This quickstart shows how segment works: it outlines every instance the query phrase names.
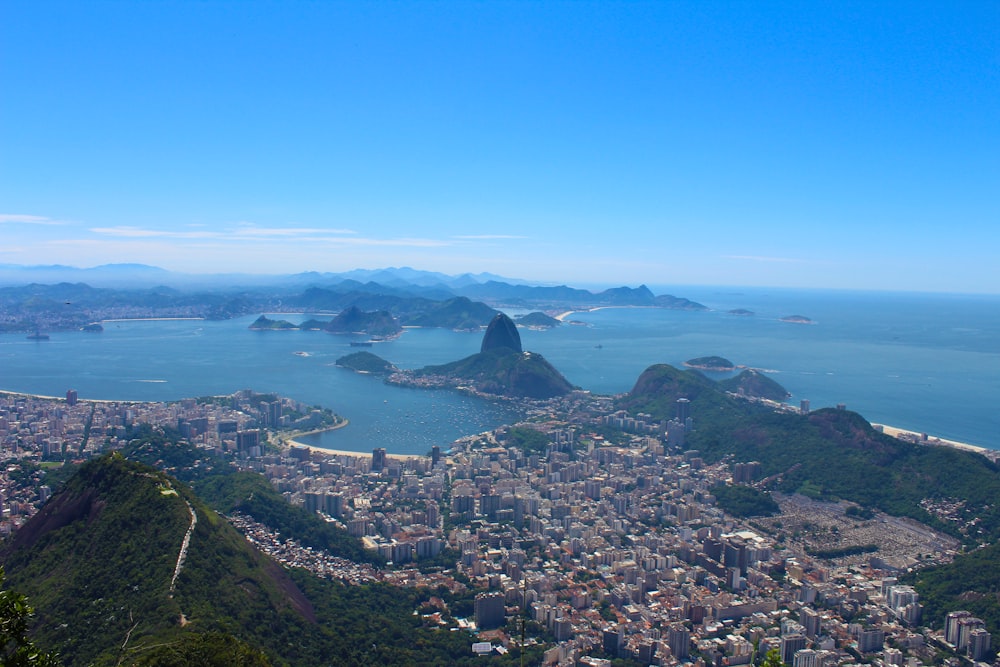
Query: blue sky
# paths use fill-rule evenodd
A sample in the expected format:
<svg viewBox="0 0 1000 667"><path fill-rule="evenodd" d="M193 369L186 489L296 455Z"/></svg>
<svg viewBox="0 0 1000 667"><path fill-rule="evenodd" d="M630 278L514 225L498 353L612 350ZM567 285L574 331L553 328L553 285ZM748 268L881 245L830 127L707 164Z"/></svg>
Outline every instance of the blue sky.
<svg viewBox="0 0 1000 667"><path fill-rule="evenodd" d="M92 265L139 261L178 271L277 273L403 266L454 273L488 271L518 278L575 284L723 284L1000 293L1000 4L993 2L242 2L60 2L5 0L0 5L0 263Z"/></svg>

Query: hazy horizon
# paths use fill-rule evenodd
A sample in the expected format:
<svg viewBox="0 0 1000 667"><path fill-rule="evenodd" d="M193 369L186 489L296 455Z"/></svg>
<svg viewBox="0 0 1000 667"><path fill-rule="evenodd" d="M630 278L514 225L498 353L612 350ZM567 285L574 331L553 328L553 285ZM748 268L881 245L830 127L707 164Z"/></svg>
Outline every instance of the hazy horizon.
<svg viewBox="0 0 1000 667"><path fill-rule="evenodd" d="M439 274L451 280L471 276L481 283L491 279L512 284L545 287L565 286L575 289L598 291L623 287L632 288L646 287L655 294L669 293L682 297L690 296L684 290L729 292L733 290L766 291L818 293L897 294L901 296L929 295L963 297L999 297L1000 292L869 288L863 287L819 287L710 283L663 283L640 280L628 283L621 281L548 281L486 273L475 274L471 272L449 274L431 269L405 266L359 267L342 271L320 271L305 269L297 273L254 273L239 271L224 273L175 272L153 265L126 262L89 266L0 264L0 286L13 286L22 285L42 274L43 283L77 279L97 287L124 287L123 282L140 290L155 285L162 285L203 289L215 285L221 288L239 286L243 280L250 286L257 285L265 286L273 282L308 274L326 275L346 278L355 273L391 273L395 271L414 272L420 274ZM13 280L12 276L26 274L24 280ZM119 276L102 271L122 271ZM406 278L396 278L406 283Z"/></svg>
<svg viewBox="0 0 1000 667"><path fill-rule="evenodd" d="M135 262L189 274L343 272L360 267L407 266L454 275L487 272L536 283L576 285L700 285L1000 294L995 256L1000 244L1000 127L997 123L1000 14L991 3L917 3L806 5L770 3L467 3L461 2L167 3L7 2L0 28L0 100L0 264L89 266Z"/></svg>

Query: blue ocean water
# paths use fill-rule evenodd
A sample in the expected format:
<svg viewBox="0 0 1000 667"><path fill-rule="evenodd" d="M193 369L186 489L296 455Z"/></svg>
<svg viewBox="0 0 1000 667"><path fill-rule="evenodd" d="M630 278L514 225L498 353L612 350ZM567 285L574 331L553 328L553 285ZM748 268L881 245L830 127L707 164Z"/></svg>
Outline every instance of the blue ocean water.
<svg viewBox="0 0 1000 667"><path fill-rule="evenodd" d="M793 394L792 403L809 398L813 409L842 403L873 421L993 448L1000 448L1000 296L982 296L783 290L666 287L654 289L698 300L712 309L699 312L631 308L572 313L567 319L581 322L546 331L520 330L525 348L541 353L576 385L597 393L627 392L644 369L655 362L677 365L695 356L720 355L740 364L765 370ZM28 341L23 334L0 335L0 389L57 396L74 387L82 398L133 400L169 400L209 394L226 394L244 388L275 392L332 409L352 421L347 428L316 436L310 444L361 452L380 445L395 453L426 453L433 444L446 445L458 437L494 427L517 417L511 408L451 392L390 387L373 377L355 374L333 366L335 359L352 351L347 338L318 332L257 332L246 329L256 316L221 322L191 320L107 322L103 334L77 332L53 333L49 341ZM450 361L478 351L482 334L411 328L396 340L378 344L370 350L405 369ZM810 318L814 324L790 324L779 319L792 314ZM754 311L753 317L728 314L735 307Z"/></svg>

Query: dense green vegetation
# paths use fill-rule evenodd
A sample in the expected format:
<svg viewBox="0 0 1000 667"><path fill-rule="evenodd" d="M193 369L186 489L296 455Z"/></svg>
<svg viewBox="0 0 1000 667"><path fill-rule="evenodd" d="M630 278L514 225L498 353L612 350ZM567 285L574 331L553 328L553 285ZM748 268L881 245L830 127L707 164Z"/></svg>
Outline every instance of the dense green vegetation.
<svg viewBox="0 0 1000 667"><path fill-rule="evenodd" d="M725 371L732 370L736 368L735 364L731 361L721 356L707 356L691 359L685 362L684 365L693 368L709 370L714 370Z"/></svg>
<svg viewBox="0 0 1000 667"><path fill-rule="evenodd" d="M378 356L372 353L364 351L360 351L341 357L336 360L336 365L359 372L369 373L379 375L385 375L395 371L396 369L394 365Z"/></svg>
<svg viewBox="0 0 1000 667"><path fill-rule="evenodd" d="M862 507L853 505L846 508L845 513L846 516L856 518L867 520L875 517L875 512L873 508L869 507Z"/></svg>
<svg viewBox="0 0 1000 667"><path fill-rule="evenodd" d="M507 432L504 444L509 447L515 447L527 453L537 453L544 454L550 442L549 436L535 429L524 427L511 427Z"/></svg>
<svg viewBox="0 0 1000 667"><path fill-rule="evenodd" d="M402 330L399 324L391 314L384 310L365 312L354 305L337 314L323 329L333 333L365 333L376 336L388 336L397 334Z"/></svg>
<svg viewBox="0 0 1000 667"><path fill-rule="evenodd" d="M694 371L681 371L668 365L655 365L641 375L632 391L619 401L619 406L636 413L645 412L658 419L674 417L677 398L688 397L695 430L688 434L686 447L699 450L707 461L716 461L728 455L760 462L773 487L784 492L801 492L817 498L852 500L863 507L876 508L897 516L908 516L960 538L971 545L1000 539L1000 473L997 466L979 454L946 447L910 444L875 431L860 415L845 410L823 409L804 415L788 412L776 412L767 406L726 396L717 384ZM936 501L962 498L961 510L946 518L930 512L919 504L924 500Z"/></svg>
<svg viewBox="0 0 1000 667"><path fill-rule="evenodd" d="M478 391L497 395L545 399L569 393L574 388L555 368L540 355L535 353L517 353L505 348L498 348L472 355L463 359L446 364L426 367L412 372L417 377L426 375L445 376L456 380L470 382Z"/></svg>
<svg viewBox="0 0 1000 667"><path fill-rule="evenodd" d="M752 487L740 485L728 485L723 484L712 487L711 492L715 497L720 507L728 513L739 517L770 516L780 513L780 508L769 493L761 491Z"/></svg>
<svg viewBox="0 0 1000 667"><path fill-rule="evenodd" d="M332 554L358 562L382 563L374 552L364 550L359 540L348 535L345 530L325 521L319 516L300 507L289 503L261 475L251 472L229 472L205 477L192 483L195 490L214 508L223 513L240 512L269 527L287 539L294 539L306 546L324 550Z"/></svg>
<svg viewBox="0 0 1000 667"><path fill-rule="evenodd" d="M140 653L133 664L137 667L188 667L195 664L201 667L269 667L271 664L265 653L230 635L216 632L197 633L193 632L180 633L168 643L152 648L147 652Z"/></svg>
<svg viewBox="0 0 1000 667"><path fill-rule="evenodd" d="M460 600L444 592L394 588L384 585L350 586L319 579L302 569L285 570L255 550L226 520L210 509L183 484L150 467L115 453L84 464L47 505L4 546L3 557L15 584L28 595L38 610L34 636L41 648L58 648L66 665L249 665L481 665L484 661L471 655L471 635L451 631L416 614L431 594L443 595L460 607ZM170 584L183 538L191 526L191 510L198 516L174 590ZM506 656L489 659L489 665L514 665L520 661L516 649ZM531 661L538 663L543 646L532 648ZM259 490L248 476L247 483L255 498Z"/></svg>
<svg viewBox="0 0 1000 667"><path fill-rule="evenodd" d="M550 328L562 325L560 320L539 311L535 311L522 316L516 319L518 324L527 327Z"/></svg>
<svg viewBox="0 0 1000 667"><path fill-rule="evenodd" d="M155 632L164 619L179 618L180 608L167 594L181 541L191 519L185 497L163 474L115 454L85 464L27 525L21 528L4 547L3 559L12 583L27 594L38 611L38 641L41 646L56 647L67 664L94 664L111 645L121 644L137 618L142 626L132 632L135 642Z"/></svg>
<svg viewBox="0 0 1000 667"><path fill-rule="evenodd" d="M401 330L400 325L390 313L384 310L369 312L363 311L356 306L351 306L338 314L332 320L325 322L314 319L308 319L297 325L285 320L274 320L262 315L248 327L254 330L321 330L333 333L364 333L377 336L388 336L398 334Z"/></svg>
<svg viewBox="0 0 1000 667"><path fill-rule="evenodd" d="M822 559L834 559L843 557L868 553L875 553L879 549L878 545L872 544L866 544L864 545L855 545L825 549L811 549L807 550L808 554L814 557Z"/></svg>
<svg viewBox="0 0 1000 667"><path fill-rule="evenodd" d="M988 630L992 633L1000 632L1000 542L956 557L952 563L927 569L908 577L906 581L915 585L924 606L924 622L938 628L942 625L946 614L950 611L964 608L985 621Z"/></svg>
<svg viewBox="0 0 1000 667"><path fill-rule="evenodd" d="M344 530L299 506L291 505L270 484L263 476L253 472L236 470L224 459L181 440L177 433L158 431L146 426L137 431L133 440L121 451L125 457L166 471L180 480L191 485L204 501L216 511L226 514L238 511L248 515L288 539L294 539L305 545L328 551L332 554L360 562L380 563L378 557L363 549L359 540L351 537Z"/></svg>
<svg viewBox="0 0 1000 667"><path fill-rule="evenodd" d="M719 382L719 386L722 390L734 393L741 393L746 396L766 399L781 402L789 397L789 392L777 382L758 371L751 369L746 369L736 376Z"/></svg>
<svg viewBox="0 0 1000 667"><path fill-rule="evenodd" d="M498 312L481 302L475 302L464 296L460 296L440 302L434 302L427 304L420 310L416 312L411 311L400 315L402 324L412 326L437 327L456 329L476 329L487 325Z"/></svg>
<svg viewBox="0 0 1000 667"><path fill-rule="evenodd" d="M0 662L5 666L57 667L60 663L55 655L40 650L28 636L28 631L34 615L34 611L23 594L9 589L0 590ZM0 589L2 589L6 578L4 569L0 566Z"/></svg>
<svg viewBox="0 0 1000 667"><path fill-rule="evenodd" d="M287 320L277 320L271 319L262 314L247 328L254 330L290 330L299 328Z"/></svg>

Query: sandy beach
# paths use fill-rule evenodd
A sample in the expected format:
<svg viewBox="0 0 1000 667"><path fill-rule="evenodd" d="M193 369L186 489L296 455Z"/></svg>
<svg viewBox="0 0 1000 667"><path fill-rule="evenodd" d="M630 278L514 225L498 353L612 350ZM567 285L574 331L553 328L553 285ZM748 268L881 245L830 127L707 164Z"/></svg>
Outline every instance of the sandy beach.
<svg viewBox="0 0 1000 667"><path fill-rule="evenodd" d="M893 437L907 439L914 439L918 442L947 446L974 452L990 457L996 454L996 450L984 447L928 435L924 438L924 434L909 430L886 425L873 423L872 427L881 428L882 432Z"/></svg>
<svg viewBox="0 0 1000 667"><path fill-rule="evenodd" d="M285 437L280 438L282 442L287 445L301 447L308 449L313 453L326 455L343 456L366 458L371 456L371 452L364 452L330 449L308 445L295 439L305 436L314 435L343 428L349 424L349 420L345 420L330 428L316 430L298 433ZM422 455L412 455L387 453L387 458L398 459L408 459L429 458Z"/></svg>
<svg viewBox="0 0 1000 667"><path fill-rule="evenodd" d="M607 309L656 309L660 306L632 305L606 305L587 308L583 308L566 311L554 316L554 319L561 321L566 321L566 318L575 313L584 313L595 312Z"/></svg>
<svg viewBox="0 0 1000 667"><path fill-rule="evenodd" d="M106 404L141 405L158 403L154 401L128 400L104 399L98 399L82 397L77 397L77 404L97 403ZM32 399L58 401L66 404L66 396L51 396L3 390L0 390L0 395L5 396L30 398Z"/></svg>

